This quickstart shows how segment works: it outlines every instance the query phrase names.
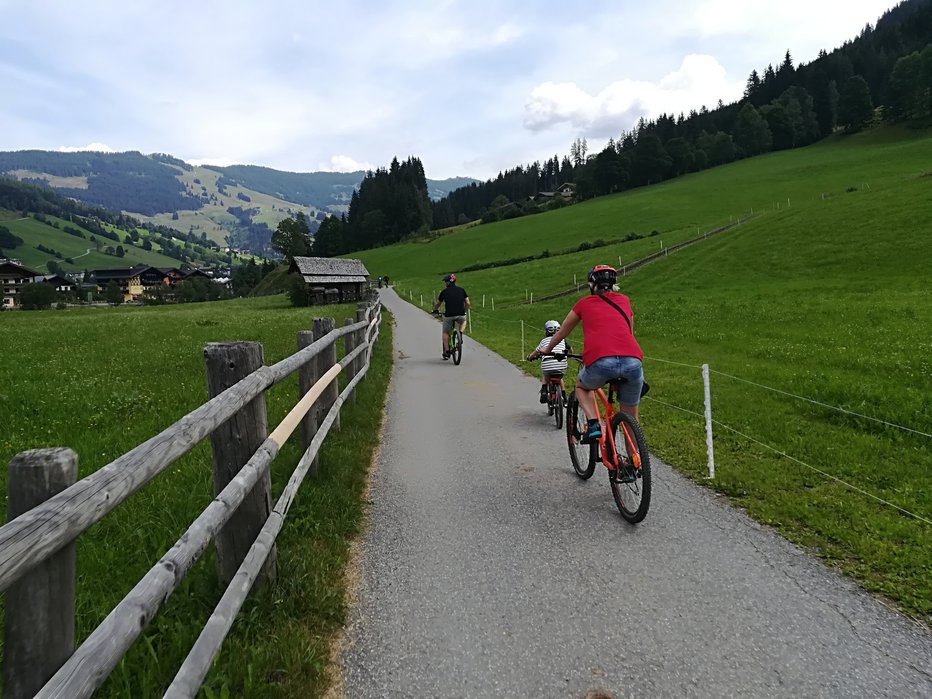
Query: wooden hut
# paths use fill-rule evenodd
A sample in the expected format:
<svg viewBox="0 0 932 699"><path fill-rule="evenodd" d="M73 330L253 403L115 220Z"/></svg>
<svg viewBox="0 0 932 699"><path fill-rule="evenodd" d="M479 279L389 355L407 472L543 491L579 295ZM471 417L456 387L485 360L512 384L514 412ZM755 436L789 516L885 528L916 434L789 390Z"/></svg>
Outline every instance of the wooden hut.
<svg viewBox="0 0 932 699"><path fill-rule="evenodd" d="M288 272L300 274L308 288L314 305L329 303L340 303L364 300L366 294L369 273L361 260L352 259L295 256Z"/></svg>

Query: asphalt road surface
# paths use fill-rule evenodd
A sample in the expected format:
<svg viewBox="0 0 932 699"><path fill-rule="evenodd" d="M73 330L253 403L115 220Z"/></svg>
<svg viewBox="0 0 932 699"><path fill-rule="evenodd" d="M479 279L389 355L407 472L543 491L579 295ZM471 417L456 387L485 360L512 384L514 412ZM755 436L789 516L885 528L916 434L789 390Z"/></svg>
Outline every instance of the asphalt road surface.
<svg viewBox="0 0 932 699"><path fill-rule="evenodd" d="M395 363L381 451L372 476L370 520L362 544L360 581L341 659L345 694L353 697L932 697L932 636L713 494L654 459L654 494L646 521L633 527L619 518L602 465L587 483L574 476L562 436L537 400L539 382L467 337L460 367L441 360L439 323L389 290L382 290L383 303L395 314Z"/></svg>

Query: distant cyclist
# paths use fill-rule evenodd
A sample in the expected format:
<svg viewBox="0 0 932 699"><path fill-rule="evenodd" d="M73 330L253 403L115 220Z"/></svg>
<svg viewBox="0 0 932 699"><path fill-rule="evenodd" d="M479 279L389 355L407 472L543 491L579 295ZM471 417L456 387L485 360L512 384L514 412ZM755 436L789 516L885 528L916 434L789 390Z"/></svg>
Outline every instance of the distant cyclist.
<svg viewBox="0 0 932 699"><path fill-rule="evenodd" d="M575 390L578 401L588 420L587 429L581 441L588 444L601 437L596 400L593 392L612 380L623 378L618 397L620 409L637 418L642 386L644 382L642 364L643 354L633 334L633 315L628 297L614 291L617 278L616 269L606 265L596 265L588 274L590 296L580 299L567 315L560 328L543 350L536 350L529 355L529 360L550 352L582 321L583 325L583 369L578 375Z"/></svg>
<svg viewBox="0 0 932 699"><path fill-rule="evenodd" d="M445 361L450 358L449 347L449 335L456 322L461 333L465 328L466 314L470 306L470 302L467 293L463 288L456 286L456 275L451 273L444 276L445 287L440 293L433 305L433 311L437 312L442 302L444 309L442 327L442 357Z"/></svg>
<svg viewBox="0 0 932 699"><path fill-rule="evenodd" d="M543 358L541 362L541 377L540 404L546 404L548 399L548 379L553 378L561 378L561 390L565 389L562 380L567 370L567 358L560 359L552 356ZM560 324L555 320L549 320L544 323L545 336L538 345L537 350L543 350L548 344L550 340L560 329ZM572 351L567 341L561 341L554 346L553 352L560 354Z"/></svg>

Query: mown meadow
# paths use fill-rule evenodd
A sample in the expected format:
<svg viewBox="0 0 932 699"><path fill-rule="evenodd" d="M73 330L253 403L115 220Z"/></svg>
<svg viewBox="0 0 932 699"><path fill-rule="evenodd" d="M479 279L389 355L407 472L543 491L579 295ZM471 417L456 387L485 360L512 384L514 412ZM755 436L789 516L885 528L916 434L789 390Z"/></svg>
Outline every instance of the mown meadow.
<svg viewBox="0 0 932 699"><path fill-rule="evenodd" d="M214 341L249 340L262 342L266 365L276 362L295 352L297 331L310 328L313 316L334 316L338 325L356 313L353 305L293 309L283 295L253 299L163 307L74 309L0 313L0 459L5 465L19 450L66 445L79 453L80 478L89 474L169 425L208 399L202 348ZM344 406L341 431L332 431L322 452L319 475L308 478L297 497L278 541L279 580L263 588L247 602L205 683L204 696L280 697L320 694L329 682L326 672L332 637L344 622L344 571L350 543L361 529L367 469L377 444L391 365L391 319L386 314L368 378L359 385L357 401ZM82 641L185 530L212 498L210 443L204 442L78 539L77 638ZM106 697L160 696L169 684L221 595L211 546L97 694ZM281 421L297 398L297 382L294 377L271 388L266 394L270 430ZM295 434L271 466L274 502L301 455ZM6 492L6 468L0 471L0 488Z"/></svg>
<svg viewBox="0 0 932 699"><path fill-rule="evenodd" d="M620 279L621 290L633 299L636 333L646 355L645 370L653 389L641 412L651 448L684 473L726 494L747 511L927 624L932 618L932 166L932 138L928 132L881 130L854 136L837 136L813 147L763 156L650 187L589 201L551 213L455 231L428 242L417 242L359 253L372 274L389 274L397 291L417 305L438 293L441 274L479 263L549 252L549 258L458 274L473 302L471 333L479 341L532 372L521 357L540 341L544 320L563 318L581 292L531 305L525 300L571 289L595 263L626 264L720 226L740 219L743 223L634 270ZM700 365L710 364L715 441L716 479L708 481ZM620 240L633 231L646 237L561 255L585 242ZM567 459L560 436L554 433L554 459ZM652 506L663 507L662 494Z"/></svg>

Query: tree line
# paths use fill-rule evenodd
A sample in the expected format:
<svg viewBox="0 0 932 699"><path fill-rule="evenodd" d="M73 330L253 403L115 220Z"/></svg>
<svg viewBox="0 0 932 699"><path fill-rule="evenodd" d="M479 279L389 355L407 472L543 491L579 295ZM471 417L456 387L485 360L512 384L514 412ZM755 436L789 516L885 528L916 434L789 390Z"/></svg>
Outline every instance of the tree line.
<svg viewBox="0 0 932 699"><path fill-rule="evenodd" d="M642 119L635 128L610 141L600 152L589 157L585 138L574 141L569 156L516 167L486 181L455 190L432 205L434 228L442 228L480 219L484 221L537 212L546 208L528 200L541 192L554 190L562 182L575 182L577 198L584 199L646 185L762 153L808 145L839 130L851 133L871 124L878 114L887 121L909 121L928 126L932 115L932 0L907 0L884 14L873 28L868 24L857 38L828 54L823 49L812 63L795 65L788 50L780 64L750 73L742 99L729 105L720 102L712 111L705 106L677 116L664 114L653 120Z"/></svg>
<svg viewBox="0 0 932 699"><path fill-rule="evenodd" d="M329 257L352 251L372 248L397 242L411 234L430 230L432 213L423 166L419 158L411 157L400 163L396 156L387 169L383 168L367 172L358 189L352 193L348 214L340 217L330 216L321 222L312 240L307 218L301 213L280 222L271 239L271 246L289 261L295 257L309 255Z"/></svg>

